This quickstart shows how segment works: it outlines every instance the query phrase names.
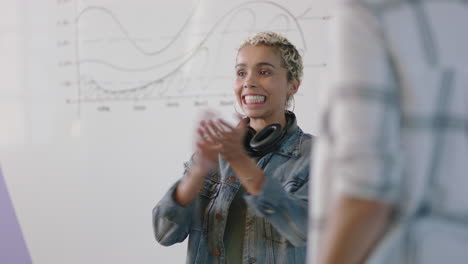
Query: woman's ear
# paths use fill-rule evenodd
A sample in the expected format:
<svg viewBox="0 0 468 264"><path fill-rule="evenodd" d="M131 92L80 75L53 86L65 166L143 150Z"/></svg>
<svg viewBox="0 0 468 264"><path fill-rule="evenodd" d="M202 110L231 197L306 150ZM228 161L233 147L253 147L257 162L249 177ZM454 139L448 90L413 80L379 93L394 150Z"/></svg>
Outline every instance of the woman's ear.
<svg viewBox="0 0 468 264"><path fill-rule="evenodd" d="M297 93L298 90L301 82L299 79L294 79L289 81L288 90L288 96L291 96Z"/></svg>

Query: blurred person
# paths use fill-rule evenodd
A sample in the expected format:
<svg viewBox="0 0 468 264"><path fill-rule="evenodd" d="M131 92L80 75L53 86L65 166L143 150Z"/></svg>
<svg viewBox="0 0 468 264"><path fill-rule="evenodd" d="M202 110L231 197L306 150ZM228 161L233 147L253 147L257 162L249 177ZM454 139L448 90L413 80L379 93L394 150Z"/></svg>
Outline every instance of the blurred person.
<svg viewBox="0 0 468 264"><path fill-rule="evenodd" d="M296 48L285 38L278 34L270 32L262 32L249 37L239 48L236 60L234 92L238 102L246 116L236 126L209 114L200 122L197 132L196 152L186 166L183 178L172 187L153 210L153 225L156 239L161 244L167 246L184 241L189 236L187 263L207 264L212 263L305 263L307 231L309 175L311 154L311 135L305 133L297 126L295 114L287 110L288 103L299 89L303 68L302 59Z"/></svg>
<svg viewBox="0 0 468 264"><path fill-rule="evenodd" d="M314 153L314 171L311 177L310 208L309 263L320 264L388 263L397 264L466 263L468 259L468 131L468 35L464 26L468 25L468 1L448 0L372 0L364 1L350 0L341 2L333 19L332 32L330 74L320 104L320 130Z"/></svg>

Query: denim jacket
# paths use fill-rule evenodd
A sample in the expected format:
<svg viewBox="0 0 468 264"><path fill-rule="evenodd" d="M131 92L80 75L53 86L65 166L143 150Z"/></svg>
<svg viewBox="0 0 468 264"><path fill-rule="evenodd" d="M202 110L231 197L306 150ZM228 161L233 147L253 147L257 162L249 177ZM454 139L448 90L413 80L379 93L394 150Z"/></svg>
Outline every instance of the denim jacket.
<svg viewBox="0 0 468 264"><path fill-rule="evenodd" d="M243 197L247 205L245 224L244 244L242 263L258 263L262 264L279 263L305 263L307 232L309 175L312 141L312 136L305 133L298 127L287 136L280 145L277 151L267 154L258 161L258 166L264 169L265 180L261 192L257 195L250 195L246 193ZM218 169L207 176L197 198L186 207L181 206L175 202L173 195L178 182L174 184L153 210L153 225L156 239L161 244L167 246L183 241L189 235L188 252L186 263L209 264L225 263L225 249L223 243L223 237L230 204L240 186L240 182L226 161L220 160ZM185 176L192 162L186 163Z"/></svg>

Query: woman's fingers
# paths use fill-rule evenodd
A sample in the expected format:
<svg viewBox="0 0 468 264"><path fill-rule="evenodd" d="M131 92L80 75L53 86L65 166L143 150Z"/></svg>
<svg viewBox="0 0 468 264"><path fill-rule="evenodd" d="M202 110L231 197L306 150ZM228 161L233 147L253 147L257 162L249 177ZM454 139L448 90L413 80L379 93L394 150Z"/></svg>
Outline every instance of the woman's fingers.
<svg viewBox="0 0 468 264"><path fill-rule="evenodd" d="M199 139L196 144L198 150L204 158L206 158L211 161L216 160L219 154L226 160L233 160L245 154L243 142L247 125L246 120L239 117L239 124L233 125L222 119L214 117L215 118L206 119L201 121L199 127L197 128L197 132Z"/></svg>
<svg viewBox="0 0 468 264"><path fill-rule="evenodd" d="M238 134L241 133L243 137L247 126L247 123L248 121L240 116L238 116L239 120L239 123L235 126L232 125L222 119L217 119L218 123L223 127L227 129L230 129L228 130Z"/></svg>
<svg viewBox="0 0 468 264"><path fill-rule="evenodd" d="M199 150L201 150L206 153L207 152L218 152L222 149L220 145L216 145L211 143L201 142L197 142L196 145Z"/></svg>
<svg viewBox="0 0 468 264"><path fill-rule="evenodd" d="M211 120L210 120L206 122L203 122L201 127L205 136L212 142L216 142L219 141L218 136L216 132L217 131L212 128Z"/></svg>
<svg viewBox="0 0 468 264"><path fill-rule="evenodd" d="M244 118L239 117L240 119L237 127L242 130L246 130L246 129L248 125L248 120Z"/></svg>
<svg viewBox="0 0 468 264"><path fill-rule="evenodd" d="M199 126L201 127L197 128L197 133L199 138L196 143L197 148L206 152L207 151L216 152L220 150L216 146L216 141L208 134L206 134L210 132L206 130L207 129L202 127L204 126Z"/></svg>
<svg viewBox="0 0 468 264"><path fill-rule="evenodd" d="M198 129L197 127L197 133L199 138L198 142L199 141L206 143L210 143L211 141L209 137L210 136L207 136L203 128L199 127Z"/></svg>
<svg viewBox="0 0 468 264"><path fill-rule="evenodd" d="M213 131L214 136L216 137L216 141L218 141L218 142L226 138L227 137L229 132L220 126L218 122L211 120L209 120L208 123L209 128Z"/></svg>
<svg viewBox="0 0 468 264"><path fill-rule="evenodd" d="M234 127L224 120L222 119L217 119L216 121L219 126L224 130L226 130L226 129L230 131L236 130L235 129L235 127Z"/></svg>
<svg viewBox="0 0 468 264"><path fill-rule="evenodd" d="M230 153L228 152L236 153L243 149L243 139L245 131L244 125L237 125L236 127L230 124L226 121L222 119L212 119L200 123L200 128L197 133L209 144L216 146L216 148L211 148L222 153Z"/></svg>

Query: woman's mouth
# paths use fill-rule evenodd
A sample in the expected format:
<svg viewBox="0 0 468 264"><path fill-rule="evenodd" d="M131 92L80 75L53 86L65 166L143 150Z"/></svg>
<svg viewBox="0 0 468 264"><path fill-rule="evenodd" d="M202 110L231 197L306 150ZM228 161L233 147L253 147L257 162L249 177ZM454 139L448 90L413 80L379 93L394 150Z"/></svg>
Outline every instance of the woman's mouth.
<svg viewBox="0 0 468 264"><path fill-rule="evenodd" d="M266 100L266 96L260 95L245 95L241 98L243 99L243 103L247 105L258 104L263 104Z"/></svg>

